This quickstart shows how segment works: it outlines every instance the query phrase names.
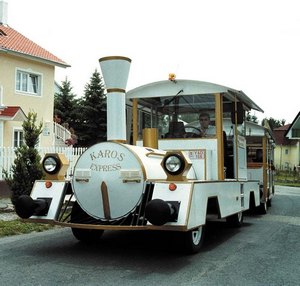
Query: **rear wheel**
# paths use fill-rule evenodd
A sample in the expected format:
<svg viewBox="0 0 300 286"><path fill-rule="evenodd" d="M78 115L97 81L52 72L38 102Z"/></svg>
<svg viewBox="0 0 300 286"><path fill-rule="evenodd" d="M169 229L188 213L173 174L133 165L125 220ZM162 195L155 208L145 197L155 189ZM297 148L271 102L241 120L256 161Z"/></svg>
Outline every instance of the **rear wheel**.
<svg viewBox="0 0 300 286"><path fill-rule="evenodd" d="M226 217L226 221L229 226L234 227L241 227L243 223L243 212L239 212L230 216Z"/></svg>
<svg viewBox="0 0 300 286"><path fill-rule="evenodd" d="M258 205L257 212L262 215L267 214L267 202L263 202L262 204L261 202L259 207Z"/></svg>
<svg viewBox="0 0 300 286"><path fill-rule="evenodd" d="M90 243L99 241L104 231L102 230L89 229L77 228L72 228L72 232L75 238L83 242ZM83 210L82 209L77 202L75 202L72 209L71 216L71 222L73 223L86 224L91 224L95 221L97 221L92 217L90 216Z"/></svg>

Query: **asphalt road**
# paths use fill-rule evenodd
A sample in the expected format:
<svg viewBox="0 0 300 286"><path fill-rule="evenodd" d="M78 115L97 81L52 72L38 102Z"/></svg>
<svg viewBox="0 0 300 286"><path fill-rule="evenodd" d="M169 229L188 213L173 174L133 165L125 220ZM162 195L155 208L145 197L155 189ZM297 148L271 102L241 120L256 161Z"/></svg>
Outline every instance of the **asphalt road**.
<svg viewBox="0 0 300 286"><path fill-rule="evenodd" d="M0 239L0 285L107 285L198 285L300 285L300 188L277 187L276 191L277 195L273 198L272 205L267 215L261 216L246 216L243 227L239 229L228 228L223 221L208 223L206 239L202 250L199 254L187 256L174 250L169 233L149 232L129 232L121 231L105 233L101 244L89 246L77 242L69 229L52 230L45 232L4 238Z"/></svg>

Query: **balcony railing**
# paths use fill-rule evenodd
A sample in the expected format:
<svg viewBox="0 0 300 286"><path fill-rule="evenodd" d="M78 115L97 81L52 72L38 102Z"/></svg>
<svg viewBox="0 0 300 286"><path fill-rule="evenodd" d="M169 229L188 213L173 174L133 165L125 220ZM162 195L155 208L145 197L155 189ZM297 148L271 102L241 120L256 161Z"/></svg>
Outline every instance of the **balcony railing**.
<svg viewBox="0 0 300 286"><path fill-rule="evenodd" d="M68 129L61 125L55 122L53 122L54 134L55 138L62 140L64 143L67 139L71 138L71 133Z"/></svg>

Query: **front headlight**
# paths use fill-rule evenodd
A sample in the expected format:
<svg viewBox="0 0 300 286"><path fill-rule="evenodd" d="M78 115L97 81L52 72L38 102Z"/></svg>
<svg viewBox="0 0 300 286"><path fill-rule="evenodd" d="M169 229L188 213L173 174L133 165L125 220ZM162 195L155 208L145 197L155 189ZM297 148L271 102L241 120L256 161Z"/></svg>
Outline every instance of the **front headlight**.
<svg viewBox="0 0 300 286"><path fill-rule="evenodd" d="M52 155L50 155L45 157L42 164L43 166L44 171L49 174L55 174L60 170L60 166L61 164L59 158L56 157Z"/></svg>
<svg viewBox="0 0 300 286"><path fill-rule="evenodd" d="M184 169L184 159L178 154L172 154L164 158L163 165L165 169L169 174L174 175L180 174Z"/></svg>

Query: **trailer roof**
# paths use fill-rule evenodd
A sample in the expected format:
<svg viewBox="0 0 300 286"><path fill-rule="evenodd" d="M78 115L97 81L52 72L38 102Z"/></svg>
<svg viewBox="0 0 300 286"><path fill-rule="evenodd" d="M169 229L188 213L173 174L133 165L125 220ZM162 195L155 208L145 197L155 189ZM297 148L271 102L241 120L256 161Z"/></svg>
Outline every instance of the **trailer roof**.
<svg viewBox="0 0 300 286"><path fill-rule="evenodd" d="M161 97L178 95L179 96L201 94L212 94L221 93L226 94L227 99L234 101L234 97L236 96L238 100L250 109L253 109L262 112L264 111L248 97L244 92L240 91L224 86L212 83L202 81L190 80L176 80L174 81L167 80L163 81L159 81L140 86L131 90L126 93L126 99L140 98Z"/></svg>

